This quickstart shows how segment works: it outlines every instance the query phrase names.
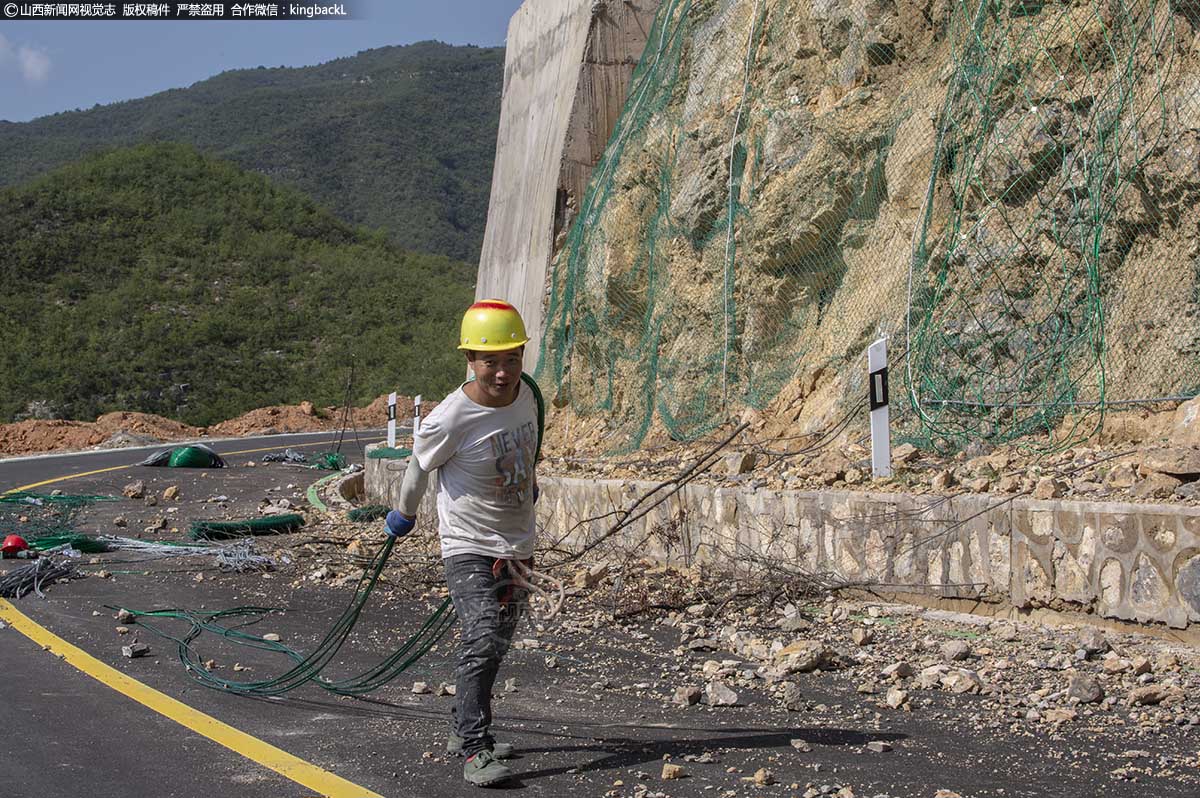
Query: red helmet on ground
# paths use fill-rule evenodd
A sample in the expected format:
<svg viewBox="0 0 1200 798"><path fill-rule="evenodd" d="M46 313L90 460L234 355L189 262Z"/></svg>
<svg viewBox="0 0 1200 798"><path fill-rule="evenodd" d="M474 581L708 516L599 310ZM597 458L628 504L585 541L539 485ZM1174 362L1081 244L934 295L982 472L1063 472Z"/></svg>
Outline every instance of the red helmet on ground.
<svg viewBox="0 0 1200 798"><path fill-rule="evenodd" d="M0 546L0 551L4 554L12 554L29 549L29 544L20 536L15 534L11 534L4 538L3 542Z"/></svg>

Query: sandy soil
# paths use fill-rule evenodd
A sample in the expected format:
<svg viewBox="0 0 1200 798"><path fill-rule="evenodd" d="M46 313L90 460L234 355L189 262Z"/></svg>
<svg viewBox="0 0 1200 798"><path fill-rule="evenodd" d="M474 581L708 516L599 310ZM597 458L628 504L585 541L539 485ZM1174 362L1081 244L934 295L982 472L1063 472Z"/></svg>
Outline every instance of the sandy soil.
<svg viewBox="0 0 1200 798"><path fill-rule="evenodd" d="M0 426L0 456L8 456L99 448L114 448L203 438L335 430L343 423L344 408L316 407L308 401L298 404L259 408L209 427L195 427L157 415L134 412L116 412L103 415L91 422L71 420L27 420ZM387 423L387 396L380 396L365 407L353 408L346 423L358 429L379 428ZM401 423L412 415L413 406L410 397L398 397L397 416ZM426 403L425 410L432 409L437 403Z"/></svg>

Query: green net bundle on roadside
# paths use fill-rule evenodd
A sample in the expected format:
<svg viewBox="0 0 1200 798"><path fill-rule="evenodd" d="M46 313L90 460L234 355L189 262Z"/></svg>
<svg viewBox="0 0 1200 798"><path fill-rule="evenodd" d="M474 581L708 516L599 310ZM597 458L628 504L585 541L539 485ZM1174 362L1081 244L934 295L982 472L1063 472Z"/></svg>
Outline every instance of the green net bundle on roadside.
<svg viewBox="0 0 1200 798"><path fill-rule="evenodd" d="M286 534L298 531L304 524L304 517L299 514L290 513L256 518L224 521L216 520L199 520L192 523L189 528L189 537L194 540L219 540L252 536Z"/></svg>
<svg viewBox="0 0 1200 798"><path fill-rule="evenodd" d="M65 534L54 534L38 538L30 542L30 547L40 552L46 552L69 548L84 554L104 553L112 550L111 546L94 536L81 533L69 533Z"/></svg>
<svg viewBox="0 0 1200 798"><path fill-rule="evenodd" d="M78 534L80 515L85 509L98 502L116 501L116 497L99 495L46 494L30 492L13 492L0 495L0 537L10 534L18 534L32 545L45 538Z"/></svg>
<svg viewBox="0 0 1200 798"><path fill-rule="evenodd" d="M1185 52L1195 8L1158 0L1125 3L958 0L916 15L884 3L812 3L795 0L664 0L610 141L551 263L538 380L559 405L598 418L612 450L636 449L649 436L696 439L746 408L783 408L806 429L822 429L865 395L865 350L879 335L891 336L893 421L905 437L952 451L977 438L997 442L1038 434L1043 450L1064 446L1093 432L1107 405L1195 395L1200 383L1199 267L1200 61Z"/></svg>
<svg viewBox="0 0 1200 798"><path fill-rule="evenodd" d="M226 468L226 462L216 451L204 444L193 444L160 451L150 455L138 464L145 466L179 468Z"/></svg>
<svg viewBox="0 0 1200 798"><path fill-rule="evenodd" d="M345 456L338 452L334 451L317 454L314 458L312 463L309 467L313 469L339 471L346 468L348 464Z"/></svg>

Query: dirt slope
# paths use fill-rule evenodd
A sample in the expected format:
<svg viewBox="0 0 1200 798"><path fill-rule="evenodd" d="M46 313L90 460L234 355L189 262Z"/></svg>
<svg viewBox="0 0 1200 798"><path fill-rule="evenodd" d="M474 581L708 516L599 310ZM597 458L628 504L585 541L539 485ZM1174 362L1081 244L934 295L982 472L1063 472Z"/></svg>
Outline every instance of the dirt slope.
<svg viewBox="0 0 1200 798"><path fill-rule="evenodd" d="M8 456L99 448L114 448L213 437L234 437L248 435L309 432L338 429L343 421L343 409L335 407L316 408L309 401L298 404L259 408L209 427L194 427L156 415L134 412L116 412L103 415L91 422L68 420L27 420L0 426L0 456ZM346 423L358 429L377 428L387 425L387 396L380 396L365 407L353 408ZM398 397L397 416L401 423L412 416L413 406L410 397ZM426 412L437 403L427 403Z"/></svg>

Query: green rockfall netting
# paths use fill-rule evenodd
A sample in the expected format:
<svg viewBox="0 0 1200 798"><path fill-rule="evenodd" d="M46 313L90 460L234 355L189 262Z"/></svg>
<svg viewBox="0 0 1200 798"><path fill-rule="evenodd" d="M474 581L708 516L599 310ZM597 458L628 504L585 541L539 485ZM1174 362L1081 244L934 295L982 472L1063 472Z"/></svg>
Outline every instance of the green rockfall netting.
<svg viewBox="0 0 1200 798"><path fill-rule="evenodd" d="M792 3L710 3L675 0L664 3L633 81L629 100L554 267L539 379L555 385L559 401L568 400L577 411L609 413L617 448L635 448L656 420L676 439L695 438L726 420L731 406L764 407L791 376L807 346L802 332L816 323L843 270L832 238L817 230L801 235L802 240L772 240L755 230L782 220L753 212L770 171L788 167L773 160L767 142L789 134L793 101L760 82L782 66L777 57L790 51ZM878 203L873 178L889 141L872 141L850 181L855 188L837 203L841 223ZM731 97L709 81L736 88Z"/></svg>
<svg viewBox="0 0 1200 798"><path fill-rule="evenodd" d="M0 495L0 538L12 534L20 535L33 546L41 539L76 535L79 531L78 527L79 513L90 505L102 501L115 501L115 497L95 495L45 494L30 492L13 492Z"/></svg>
<svg viewBox="0 0 1200 798"><path fill-rule="evenodd" d="M662 5L636 73L625 109L617 124L605 154L596 168L563 251L555 262L536 379L555 386L559 401L569 401L578 413L623 414L622 433L635 445L644 436L653 413L663 312L659 312L662 258L659 244L669 209L672 173L671 146L681 131L649 123L657 120L670 102L680 77L682 52L687 41L689 1L667 0ZM639 151L648 155L636 186L629 186L631 218L625 241L610 241L609 226L601 222L616 197L616 175L624 158L639 159ZM712 345L710 333L702 344Z"/></svg>
<svg viewBox="0 0 1200 798"><path fill-rule="evenodd" d="M652 429L686 441L702 435L747 407L823 408L808 418L814 429L863 401L866 347L883 333L890 336L892 419L902 434L951 450L980 438L997 442L1039 432L1050 449L1091 433L1108 403L1193 395L1200 383L1196 229L1200 176L1200 61L1178 49L1191 42L1191 8L1161 0L1122 3L962 0L914 14L889 2L786 0L664 0L633 79L625 107L584 197L569 201L567 235L552 264L537 379L556 399L583 416L600 416L613 450L636 448Z"/></svg>
<svg viewBox="0 0 1200 798"><path fill-rule="evenodd" d="M1168 84L1176 57L1175 16L1166 0L1124 3L997 2L969 0L954 13L954 68L941 118L925 217L921 219L913 260L908 372L912 402L933 442L956 449L972 438L1009 439L1049 429L1051 445L1068 443L1095 430L1110 392L1106 374L1114 355L1111 330L1106 330L1106 304L1128 288L1123 281L1143 279L1122 268L1138 234L1155 234L1161 220L1148 218L1137 185L1146 183L1148 160L1168 142ZM1172 362L1166 389L1195 391L1197 373L1195 357ZM1128 398L1153 398L1155 387L1125 385ZM1159 334L1130 328L1124 335L1134 338ZM1057 423L1070 414L1072 423L1056 431ZM1121 362L1119 371L1127 373L1138 365ZM1159 291L1173 290L1163 279Z"/></svg>

